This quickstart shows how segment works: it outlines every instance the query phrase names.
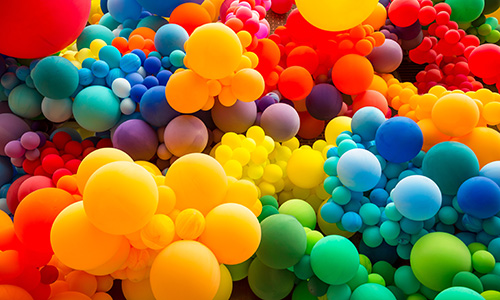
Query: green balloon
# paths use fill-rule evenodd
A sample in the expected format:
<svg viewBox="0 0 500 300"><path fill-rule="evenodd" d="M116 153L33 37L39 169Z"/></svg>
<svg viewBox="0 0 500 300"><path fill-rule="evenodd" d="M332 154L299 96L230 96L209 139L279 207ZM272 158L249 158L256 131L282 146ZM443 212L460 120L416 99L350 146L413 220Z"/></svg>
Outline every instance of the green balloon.
<svg viewBox="0 0 500 300"><path fill-rule="evenodd" d="M436 296L435 300L484 300L484 299L480 294L475 291L465 287L451 287L447 289L446 289L441 292Z"/></svg>
<svg viewBox="0 0 500 300"><path fill-rule="evenodd" d="M360 264L364 266L369 274L372 273L373 268L372 264L370 260L366 255L362 254L359 255L360 260Z"/></svg>
<svg viewBox="0 0 500 300"><path fill-rule="evenodd" d="M422 167L423 175L428 177L434 181L439 187L442 193L448 195L456 195L459 187L463 182L472 177L479 175L479 163L477 158L472 150L464 144L449 141L440 143L432 147L427 153L424 158Z"/></svg>
<svg viewBox="0 0 500 300"><path fill-rule="evenodd" d="M279 214L279 211L274 206L268 205L264 205L262 208L261 214L258 217L259 222L261 222L268 217L272 215Z"/></svg>
<svg viewBox="0 0 500 300"><path fill-rule="evenodd" d="M19 116L24 118L31 119L35 118L42 113L41 106L42 101L43 97L37 90L30 88L24 84L22 84L15 87L10 93L8 97L8 105L12 112Z"/></svg>
<svg viewBox="0 0 500 300"><path fill-rule="evenodd" d="M487 274L481 277L480 278L481 282L483 286L484 290L491 290L500 291L500 276L495 274Z"/></svg>
<svg viewBox="0 0 500 300"><path fill-rule="evenodd" d="M90 131L101 132L111 129L119 120L121 115L120 106L120 102L116 95L109 88L102 86L89 86L78 93L73 103L73 114L78 124L82 127Z"/></svg>
<svg viewBox="0 0 500 300"><path fill-rule="evenodd" d="M357 288L352 294L350 300L377 300L381 299L388 300L396 300L396 298L391 291L387 288L381 285L373 283L365 283Z"/></svg>
<svg viewBox="0 0 500 300"><path fill-rule="evenodd" d="M78 50L85 48L89 48L92 41L96 39L100 39L104 41L107 45L111 45L113 40L115 36L112 31L108 28L102 25L91 25L85 27L82 32L77 39L76 45Z"/></svg>
<svg viewBox="0 0 500 300"><path fill-rule="evenodd" d="M306 233L307 243L306 254L310 255L311 252L315 244L325 236L320 232L315 230L312 230Z"/></svg>
<svg viewBox="0 0 500 300"><path fill-rule="evenodd" d="M373 266L373 273L376 273L381 275L384 279L386 283L386 287L394 283L394 279L395 269L391 264L385 261L377 261Z"/></svg>
<svg viewBox="0 0 500 300"><path fill-rule="evenodd" d="M45 97L53 99L63 99L72 96L78 87L79 81L78 69L68 60L65 58L57 56L50 56L43 59L37 63L31 74L36 89Z"/></svg>
<svg viewBox="0 0 500 300"><path fill-rule="evenodd" d="M255 257L251 257L251 258L239 264L233 265L226 265L227 268L231 274L231 277L233 281L238 281L243 279L247 277L248 273L249 267L254 258Z"/></svg>
<svg viewBox="0 0 500 300"><path fill-rule="evenodd" d="M280 214L284 214L294 216L301 223L303 227L307 227L313 230L316 226L316 213L313 208L310 204L303 200L297 199L292 199L283 203L279 208Z"/></svg>
<svg viewBox="0 0 500 300"><path fill-rule="evenodd" d="M433 232L422 237L416 242L411 251L410 260L411 267L416 278L424 285L436 291L441 291L452 286L452 282L453 278L458 272L471 270L472 265L470 252L465 244L458 238L450 234L442 232Z"/></svg>
<svg viewBox="0 0 500 300"><path fill-rule="evenodd" d="M478 272L484 274L491 272L494 269L495 265L495 258L490 252L483 250L477 250L472 256L472 260L473 268Z"/></svg>
<svg viewBox="0 0 500 300"><path fill-rule="evenodd" d="M482 283L478 277L472 273L463 271L464 272L460 272L455 275L452 282L453 286L457 286L466 287L475 291L481 294L484 290Z"/></svg>
<svg viewBox="0 0 500 300"><path fill-rule="evenodd" d="M317 277L326 283L333 285L338 285L346 283L356 275L360 264L359 254L356 248L352 242L344 237L337 235L331 235L325 237L316 243L311 252L311 265L314 272Z"/></svg>
<svg viewBox="0 0 500 300"><path fill-rule="evenodd" d="M314 275L310 262L310 256L308 255L304 255L301 259L293 268L294 272L297 277L298 278L302 280L307 280L313 276Z"/></svg>
<svg viewBox="0 0 500 300"><path fill-rule="evenodd" d="M429 299L433 299L437 296L439 292L432 290L429 288L423 285L421 285L420 292L422 294Z"/></svg>
<svg viewBox="0 0 500 300"><path fill-rule="evenodd" d="M393 285L389 285L391 286L387 286L387 290L388 288L394 296L395 296L397 300L406 300L407 297L406 296L399 288Z"/></svg>
<svg viewBox="0 0 500 300"><path fill-rule="evenodd" d="M329 285L320 280L317 276L313 276L309 279L308 284L308 288L311 294L315 295L316 297L320 297L326 294L328 289Z"/></svg>
<svg viewBox="0 0 500 300"><path fill-rule="evenodd" d="M355 290L357 287L363 284L368 282L368 273L366 269L363 265L360 264L356 273L354 277L350 280L347 283L351 290Z"/></svg>
<svg viewBox="0 0 500 300"><path fill-rule="evenodd" d="M412 294L408 296L407 300L427 300L427 298L423 295L419 293L414 293L416 294Z"/></svg>
<svg viewBox="0 0 500 300"><path fill-rule="evenodd" d="M270 205L278 209L279 207L278 201L273 196L269 195L266 195L262 197L261 196L260 200L263 206L266 205Z"/></svg>
<svg viewBox="0 0 500 300"><path fill-rule="evenodd" d="M317 300L318 298L310 293L308 287L308 282L306 281L301 281L295 288L292 295L292 300Z"/></svg>
<svg viewBox="0 0 500 300"><path fill-rule="evenodd" d="M330 285L330 286L327 291L327 298L329 299L342 300L349 300L351 296L351 291L350 287L346 284L343 284L339 285Z"/></svg>
<svg viewBox="0 0 500 300"><path fill-rule="evenodd" d="M386 286L386 283L383 277L380 275L376 273L372 273L368 275L368 282L370 283L374 283L379 284L383 286Z"/></svg>
<svg viewBox="0 0 500 300"><path fill-rule="evenodd" d="M285 298L293 289L295 277L293 273L287 270L280 270L271 268L262 263L259 258L255 258L250 266L248 274L248 282L251 289L255 295L262 299L277 300Z"/></svg>
<svg viewBox="0 0 500 300"><path fill-rule="evenodd" d="M272 268L279 269L285 269L291 267L299 262L305 253L307 244L306 234L304 228L295 217L283 214L276 214L268 217L261 222L262 236L260 245L256 252L257 256L263 263Z"/></svg>
<svg viewBox="0 0 500 300"><path fill-rule="evenodd" d="M485 6L485 0L446 0L445 2L451 6L452 12L450 18L452 21L464 23L465 22L469 22L473 21L481 15Z"/></svg>

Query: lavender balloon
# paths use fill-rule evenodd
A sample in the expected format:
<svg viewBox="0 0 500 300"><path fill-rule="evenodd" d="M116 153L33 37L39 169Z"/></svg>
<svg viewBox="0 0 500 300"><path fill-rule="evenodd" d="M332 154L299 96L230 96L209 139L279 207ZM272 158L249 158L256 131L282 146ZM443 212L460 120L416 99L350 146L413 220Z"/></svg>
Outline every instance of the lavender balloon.
<svg viewBox="0 0 500 300"><path fill-rule="evenodd" d="M135 160L150 160L155 154L159 143L156 132L152 128L151 126L144 121L139 119L132 119L124 122L118 126L114 132L112 139L113 145L116 148L122 150L131 156Z"/></svg>
<svg viewBox="0 0 500 300"><path fill-rule="evenodd" d="M237 100L235 104L229 107L224 106L217 101L211 111L213 120L215 124L221 131L226 132L232 132L241 133L246 132L246 130L254 124L256 119L257 113L257 107L255 102L245 102Z"/></svg>
<svg viewBox="0 0 500 300"><path fill-rule="evenodd" d="M381 73L390 73L396 70L400 65L402 61L403 57L403 52L400 45L395 41L390 39L386 39L384 43L379 47L375 47L372 51L367 57L373 65L375 71Z"/></svg>
<svg viewBox="0 0 500 300"><path fill-rule="evenodd" d="M166 127L164 133L164 137L165 145L172 154L178 157L191 153L199 153L203 151L207 145L208 141L208 132L204 123L196 117L191 115L181 115L172 120Z"/></svg>
<svg viewBox="0 0 500 300"><path fill-rule="evenodd" d="M294 137L297 133L300 127L300 120L299 116L297 112L294 108L287 104L281 103L277 103L268 107L262 114L260 122L260 125L268 135L278 142L286 141Z"/></svg>
<svg viewBox="0 0 500 300"><path fill-rule="evenodd" d="M4 148L8 142L19 139L22 135L24 133L30 130L30 127L22 119L17 116L13 114L8 113L0 114L0 155L5 156L6 154Z"/></svg>

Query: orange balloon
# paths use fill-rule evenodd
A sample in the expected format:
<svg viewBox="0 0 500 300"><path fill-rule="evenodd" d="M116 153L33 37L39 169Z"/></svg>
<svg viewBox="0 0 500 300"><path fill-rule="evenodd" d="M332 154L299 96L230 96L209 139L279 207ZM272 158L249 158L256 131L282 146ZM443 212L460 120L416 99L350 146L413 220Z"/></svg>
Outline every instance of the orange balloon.
<svg viewBox="0 0 500 300"><path fill-rule="evenodd" d="M115 255L108 261L102 265L96 268L88 270L85 270L87 273L98 276L102 276L110 274L116 271L121 268L126 261L129 255L131 248L131 246L127 239L123 239L119 249Z"/></svg>
<svg viewBox="0 0 500 300"><path fill-rule="evenodd" d="M185 29L189 35L198 27L204 24L210 23L211 19L209 14L205 8L198 3L185 3L178 6L173 10L170 16L169 21L170 24L175 24L179 25Z"/></svg>
<svg viewBox="0 0 500 300"><path fill-rule="evenodd" d="M353 100L352 109L353 107L353 113L356 113L360 109L364 107L370 106L378 108L385 116L388 110L388 104L387 100L384 95L377 91L371 90L367 90L356 96Z"/></svg>
<svg viewBox="0 0 500 300"><path fill-rule="evenodd" d="M0 299L17 300L33 300L33 298L27 291L20 287L13 285L0 285Z"/></svg>
<svg viewBox="0 0 500 300"><path fill-rule="evenodd" d="M319 64L319 59L318 55L315 50L310 47L306 46L298 46L289 53L287 57L287 67L294 66L300 66L305 68L310 74L314 74Z"/></svg>
<svg viewBox="0 0 500 300"><path fill-rule="evenodd" d="M212 300L216 294L220 283L220 269L214 254L204 245L197 241L183 240L173 243L159 253L153 263L150 273L150 278L151 288L156 299L185 299Z"/></svg>
<svg viewBox="0 0 500 300"><path fill-rule="evenodd" d="M196 240L201 234L205 228L205 219L202 213L195 209L189 208L181 211L178 215L175 221L175 231L178 236L182 239L187 240Z"/></svg>
<svg viewBox="0 0 500 300"><path fill-rule="evenodd" d="M371 90L375 90L379 92L384 95L384 97L388 98L388 87L386 81L381 77L377 75L374 75L372 82L369 87L368 89Z"/></svg>
<svg viewBox="0 0 500 300"><path fill-rule="evenodd" d="M468 134L464 136L454 139L455 140L464 144L473 150L477 157L479 162L480 167L482 167L490 162L500 160L500 133L493 129L486 127L476 127Z"/></svg>
<svg viewBox="0 0 500 300"><path fill-rule="evenodd" d="M267 39L262 39L258 40L258 46L252 51L259 57L259 62L256 68L257 72L258 71L266 78L269 73L271 73L278 64L280 60L281 56L280 50L278 46L275 42L271 40L266 38Z"/></svg>
<svg viewBox="0 0 500 300"><path fill-rule="evenodd" d="M50 232L54 221L61 211L73 202L73 198L71 194L63 190L55 188L45 188L34 191L21 201L18 207L14 219L14 227L17 235L27 248L41 252L53 253L50 241Z"/></svg>
<svg viewBox="0 0 500 300"><path fill-rule="evenodd" d="M374 71L373 67L370 62L366 57L355 54L349 54L340 58L333 67L332 72L332 76L333 84L343 93L351 95L359 94L367 90L373 81Z"/></svg>
<svg viewBox="0 0 500 300"><path fill-rule="evenodd" d="M135 29L130 33L129 37L136 36L134 35L139 35L145 39L145 40L147 39L154 40L154 39L156 32L150 28L146 27L140 27Z"/></svg>
<svg viewBox="0 0 500 300"><path fill-rule="evenodd" d="M261 231L259 222L251 210L239 204L231 203L227 203L218 206L208 213L206 217L206 221L205 230L201 236L199 241L206 245L215 255L220 263L232 265L242 263L253 255L259 246L261 237Z"/></svg>
<svg viewBox="0 0 500 300"><path fill-rule="evenodd" d="M146 279L139 282L133 282L129 280L122 280L122 290L124 295L127 300L156 300L151 289L150 279Z"/></svg>
<svg viewBox="0 0 500 300"><path fill-rule="evenodd" d="M257 100L262 94L264 92L265 86L264 78L262 76L259 72L253 69L247 68L238 71L232 79L231 90L233 94L238 100L246 102L251 102Z"/></svg>
<svg viewBox="0 0 500 300"><path fill-rule="evenodd" d="M285 69L281 74L279 79L278 86L280 93L286 98L295 101L303 99L307 97L311 91L314 85L314 82L312 77L308 70L303 67L299 66L292 66Z"/></svg>
<svg viewBox="0 0 500 300"><path fill-rule="evenodd" d="M69 290L82 293L90 297L96 293L97 287L97 281L95 276L87 273L83 271L75 270L66 275L65 279L69 286Z"/></svg>
<svg viewBox="0 0 500 300"><path fill-rule="evenodd" d="M193 71L188 69L181 72L177 72L172 75L168 81L166 87L166 98L171 107L175 110L181 113L187 113L185 114L193 113L203 108L209 97L209 91L206 79L203 78Z"/></svg>
<svg viewBox="0 0 500 300"><path fill-rule="evenodd" d="M0 211L0 250L11 249L12 243L14 243L17 238L15 235L14 226L11 218L4 211Z"/></svg>
<svg viewBox="0 0 500 300"><path fill-rule="evenodd" d="M451 93L440 98L434 105L431 112L431 117L435 125L443 133L455 137L459 137L470 133L478 123L480 115L479 109L475 101L467 95L456 93Z"/></svg>
<svg viewBox="0 0 500 300"><path fill-rule="evenodd" d="M439 131L434 124L431 119L424 119L417 122L421 130L423 135L423 142L422 151L428 151L432 147L441 142L448 141L452 138L448 136Z"/></svg>
<svg viewBox="0 0 500 300"><path fill-rule="evenodd" d="M50 298L50 300L92 300L91 298L86 295L79 292L73 291L66 291L68 292L63 292L56 295Z"/></svg>

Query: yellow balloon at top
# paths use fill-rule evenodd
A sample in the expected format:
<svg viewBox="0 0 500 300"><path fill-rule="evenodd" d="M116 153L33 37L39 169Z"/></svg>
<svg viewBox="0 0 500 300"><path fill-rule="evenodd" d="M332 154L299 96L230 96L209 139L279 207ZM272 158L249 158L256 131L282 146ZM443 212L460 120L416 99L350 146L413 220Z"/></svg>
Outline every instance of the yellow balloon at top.
<svg viewBox="0 0 500 300"><path fill-rule="evenodd" d="M378 0L303 0L296 0L295 2L300 13L309 23L318 28L329 31L341 31L349 29L361 24L364 20L368 18L373 11L377 7Z"/></svg>
<svg viewBox="0 0 500 300"><path fill-rule="evenodd" d="M203 77L209 79L221 79L231 75L238 67L240 63L243 50L240 40L234 31L227 26L221 23L210 23L197 27L185 44L186 53L185 60L188 67Z"/></svg>

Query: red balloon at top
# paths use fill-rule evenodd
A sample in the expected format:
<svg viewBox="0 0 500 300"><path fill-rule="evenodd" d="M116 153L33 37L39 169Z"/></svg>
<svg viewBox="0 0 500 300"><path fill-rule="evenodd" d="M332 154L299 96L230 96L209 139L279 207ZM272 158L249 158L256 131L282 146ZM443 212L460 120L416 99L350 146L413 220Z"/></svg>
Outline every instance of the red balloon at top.
<svg viewBox="0 0 500 300"><path fill-rule="evenodd" d="M389 7L388 14L389 18L394 25L401 27L407 27L415 23L418 19L420 8L420 3L416 0L394 0Z"/></svg>
<svg viewBox="0 0 500 300"><path fill-rule="evenodd" d="M72 43L80 34L86 25L91 6L91 0L47 0L43 1L37 0L24 0L22 1L0 1L0 53L19 58L38 58L48 56L58 52Z"/></svg>

